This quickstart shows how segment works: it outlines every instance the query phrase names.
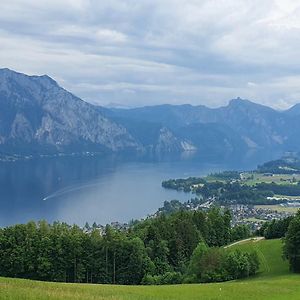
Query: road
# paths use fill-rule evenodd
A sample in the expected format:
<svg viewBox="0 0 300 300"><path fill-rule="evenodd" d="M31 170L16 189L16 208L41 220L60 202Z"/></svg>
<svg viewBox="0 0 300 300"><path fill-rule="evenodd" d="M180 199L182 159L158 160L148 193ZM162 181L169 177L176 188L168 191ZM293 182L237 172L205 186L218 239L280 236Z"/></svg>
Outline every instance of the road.
<svg viewBox="0 0 300 300"><path fill-rule="evenodd" d="M235 245L244 243L245 242L250 241L257 242L264 239L264 237L254 237L250 238L238 241L228 245L224 247L225 249L231 247Z"/></svg>

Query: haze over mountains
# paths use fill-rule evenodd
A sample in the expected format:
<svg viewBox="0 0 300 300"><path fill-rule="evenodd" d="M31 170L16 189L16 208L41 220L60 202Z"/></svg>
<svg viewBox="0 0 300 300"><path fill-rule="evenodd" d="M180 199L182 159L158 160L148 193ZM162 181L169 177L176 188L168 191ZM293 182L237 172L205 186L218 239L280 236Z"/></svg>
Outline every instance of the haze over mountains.
<svg viewBox="0 0 300 300"><path fill-rule="evenodd" d="M93 105L85 102L59 86L54 80L47 76L29 76L6 69L0 69L0 153L5 154L48 154L62 152L66 153L77 152L127 152L150 153L176 153L186 151L193 151L216 154L225 153L235 153L252 149L265 149L277 151L299 151L300 147L300 103L285 111L280 111L245 100L239 99L231 100L228 106L213 109L205 106L177 105L163 105L129 109L110 109Z"/></svg>

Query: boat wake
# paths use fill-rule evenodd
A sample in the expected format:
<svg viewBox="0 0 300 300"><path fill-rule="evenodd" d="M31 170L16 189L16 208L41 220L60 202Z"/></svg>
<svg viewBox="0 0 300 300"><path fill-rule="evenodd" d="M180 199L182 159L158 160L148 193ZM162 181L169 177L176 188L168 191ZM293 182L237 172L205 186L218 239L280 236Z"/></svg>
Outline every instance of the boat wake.
<svg viewBox="0 0 300 300"><path fill-rule="evenodd" d="M95 187L100 185L100 182L93 182L95 183L83 184L74 186L71 186L58 190L55 192L43 198L42 201L45 201L64 196L71 193L89 188Z"/></svg>

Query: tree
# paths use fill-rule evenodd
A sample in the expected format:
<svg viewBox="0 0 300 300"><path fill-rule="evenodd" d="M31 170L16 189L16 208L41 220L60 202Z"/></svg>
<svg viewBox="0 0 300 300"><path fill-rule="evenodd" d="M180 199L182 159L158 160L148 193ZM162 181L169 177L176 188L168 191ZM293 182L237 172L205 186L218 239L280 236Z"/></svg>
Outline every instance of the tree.
<svg viewBox="0 0 300 300"><path fill-rule="evenodd" d="M202 265L202 258L207 251L208 251L208 246L204 243L206 242L201 241L197 246L193 252L190 261L188 268L188 275L195 275L197 279L199 279L200 281L203 272Z"/></svg>
<svg viewBox="0 0 300 300"><path fill-rule="evenodd" d="M0 276L15 277L41 280L67 282L128 284L153 283L157 284L178 283L182 282L182 274L187 274L192 277L187 281L220 281L226 279L226 271L223 266L226 256L220 248L208 248L208 246L222 246L228 242L230 230L230 213L219 209L214 209L208 212L195 212L181 211L168 215L162 214L157 217L134 223L129 230L119 230L107 225L102 235L95 224L88 230L88 223L83 229L75 225L71 226L65 223L55 222L51 225L44 221L6 227L0 230ZM255 272L255 267L250 264L248 274ZM255 261L255 257L246 256L242 259Z"/></svg>
<svg viewBox="0 0 300 300"><path fill-rule="evenodd" d="M226 269L228 273L229 278L227 279L235 279L247 277L249 276L251 267L249 259L249 256L245 253L240 252L242 251L237 250L235 251L230 252L227 256L226 263Z"/></svg>
<svg viewBox="0 0 300 300"><path fill-rule="evenodd" d="M259 270L259 266L260 264L258 255L256 251L249 253L247 253L247 254L250 264L249 275L252 276L250 275L255 275L258 270Z"/></svg>
<svg viewBox="0 0 300 300"><path fill-rule="evenodd" d="M284 237L288 229L290 222L293 218L294 217L288 217L281 220L275 220L275 219L270 222L266 222L266 223L263 230L263 234L266 239L271 239Z"/></svg>
<svg viewBox="0 0 300 300"><path fill-rule="evenodd" d="M199 232L193 222L191 213L187 213L182 211L174 215L175 218L172 221L172 228L174 229L175 233L173 237L170 242L170 254L172 255L171 260L175 267L181 271L182 267L187 261L189 259L200 240L200 236Z"/></svg>
<svg viewBox="0 0 300 300"><path fill-rule="evenodd" d="M237 225L232 228L231 229L231 239L232 243L234 241L245 239L249 237L250 235L250 231L249 226L245 225Z"/></svg>
<svg viewBox="0 0 300 300"><path fill-rule="evenodd" d="M289 261L290 267L291 270L296 273L300 273L300 209L294 218L290 223L287 233L285 241L284 252Z"/></svg>
<svg viewBox="0 0 300 300"><path fill-rule="evenodd" d="M233 251L225 251L221 248L209 248L204 242L200 242L194 251L189 264L187 275L185 278L185 282L214 282L237 279L247 277L256 273L259 267L259 260L256 252L242 252L237 250Z"/></svg>

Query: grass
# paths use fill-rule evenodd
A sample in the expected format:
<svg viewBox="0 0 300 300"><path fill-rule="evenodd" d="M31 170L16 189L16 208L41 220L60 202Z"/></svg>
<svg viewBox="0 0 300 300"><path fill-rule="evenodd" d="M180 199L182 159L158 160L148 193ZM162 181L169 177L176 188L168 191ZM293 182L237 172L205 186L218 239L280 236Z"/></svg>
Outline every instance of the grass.
<svg viewBox="0 0 300 300"><path fill-rule="evenodd" d="M299 200L300 196L293 196L283 195L279 195L275 194L274 197L280 198L284 198L290 200L291 201L295 200Z"/></svg>
<svg viewBox="0 0 300 300"><path fill-rule="evenodd" d="M274 239L272 240L259 240L261 241L252 240L245 242L240 243L242 244L237 244L229 248L230 250L239 249L243 251L250 251L254 250L258 253L260 261L260 268L259 272L257 276L260 277L273 277L285 275L289 275L290 274L289 270L288 261L283 259L282 255L283 251L283 242L279 239Z"/></svg>
<svg viewBox="0 0 300 300"><path fill-rule="evenodd" d="M281 212L294 213L296 214L299 209L299 207L287 207L279 205L255 205L255 208L265 209L269 209L275 211Z"/></svg>
<svg viewBox="0 0 300 300"><path fill-rule="evenodd" d="M187 300L185 299L198 300L204 299L211 300L219 299L232 300L243 299L247 300L268 299L280 299L295 300L300 298L300 286L299 284L300 276L292 275L282 277L256 279L223 283L205 284L178 285L172 286L124 286L96 285L49 283L38 282L16 279L0 279L0 299L11 300L32 300L34 299L43 300L121 300Z"/></svg>
<svg viewBox="0 0 300 300"><path fill-rule="evenodd" d="M243 221L254 222L258 223L262 223L266 222L266 220L262 220L254 217L250 217L248 218L244 218Z"/></svg>
<svg viewBox="0 0 300 300"><path fill-rule="evenodd" d="M35 299L42 300L132 300L199 300L205 299L212 300L220 299L231 300L236 300L241 299L250 300L265 299L269 300L273 299L277 300L281 299L293 300L300 299L300 276L288 273L288 263L282 260L281 256L282 250L282 244L280 240L264 240L256 242L249 241L231 247L230 249L234 249L238 248L246 250L257 249L260 258L263 262L258 276L248 280L233 281L224 283L204 284L177 285L173 286L123 286L101 285L71 284L38 282L18 279L0 278L0 299L11 300L31 300Z"/></svg>
<svg viewBox="0 0 300 300"><path fill-rule="evenodd" d="M252 186L258 183L270 183L274 182L277 184L291 184L294 177L296 180L296 181L300 181L300 174L291 175L289 174L273 174L273 176L265 176L264 174L258 173L246 173L246 172L242 174L245 178L250 177L253 175L253 179L247 179L243 182L246 184ZM297 182L295 182L296 185Z"/></svg>

